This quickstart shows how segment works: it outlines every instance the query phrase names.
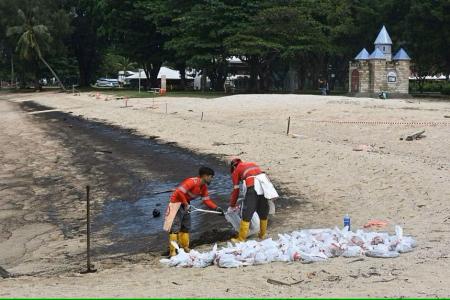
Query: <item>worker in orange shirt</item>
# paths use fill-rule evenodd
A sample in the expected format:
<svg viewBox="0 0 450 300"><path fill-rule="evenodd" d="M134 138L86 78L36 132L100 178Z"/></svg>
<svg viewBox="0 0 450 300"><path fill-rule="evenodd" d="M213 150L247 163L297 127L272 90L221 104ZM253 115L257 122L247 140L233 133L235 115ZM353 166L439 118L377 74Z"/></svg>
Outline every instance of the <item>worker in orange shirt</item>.
<svg viewBox="0 0 450 300"><path fill-rule="evenodd" d="M214 172L211 168L205 167L201 167L199 170L199 176L185 179L175 190L171 196L169 205L166 214L166 218L164 226L165 230L169 231L169 244L170 256L176 255L176 248L170 243L173 241L177 242L186 252L189 252L189 245L190 239L189 234L191 226L190 207L190 201L201 196L202 201L208 208L224 214L223 208L218 207L214 201L210 199L207 186L210 184L214 176Z"/></svg>
<svg viewBox="0 0 450 300"><path fill-rule="evenodd" d="M238 158L236 158L231 161L231 169L233 188L230 199L230 207L236 207L238 197L240 190L239 185L242 180L245 184L247 189L243 203L242 212L242 218L239 231L237 238L231 240L234 242L240 242L246 240L249 230L250 222L254 213L256 211L260 219L260 227L259 238L262 239L265 237L267 229L269 209L269 201L262 195L258 195L254 188L255 177L263 173L258 165L253 162L245 162Z"/></svg>

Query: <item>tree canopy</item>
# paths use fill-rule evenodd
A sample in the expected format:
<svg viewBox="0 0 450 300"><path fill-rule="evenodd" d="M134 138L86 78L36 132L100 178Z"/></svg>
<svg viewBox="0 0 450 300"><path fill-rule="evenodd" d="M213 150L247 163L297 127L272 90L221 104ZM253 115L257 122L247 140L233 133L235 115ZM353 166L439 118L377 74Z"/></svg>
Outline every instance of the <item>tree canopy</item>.
<svg viewBox="0 0 450 300"><path fill-rule="evenodd" d="M126 69L143 69L150 79L150 86L158 85L157 76L161 66L166 65L179 70L183 78L187 69L209 77L213 89L222 90L226 79L232 70L228 61L233 56L238 57L248 65L250 91L257 92L283 85L286 75L293 70L298 74L298 85L300 89L314 87L318 78L334 73L337 86L344 86L348 78L348 63L363 46L372 49L374 40L382 25L386 26L393 40L394 51L401 47L405 48L412 58L414 71L423 76L440 73L450 74L450 30L450 2L446 0L389 0L381 1L359 0L186 0L66 0L62 1L46 0L0 0L0 79L9 81L18 78L20 82L35 81L40 78L60 76L64 83L76 83L85 86L93 83L98 76L114 76L119 71ZM24 30L25 23L23 17L32 22L31 30Z"/></svg>

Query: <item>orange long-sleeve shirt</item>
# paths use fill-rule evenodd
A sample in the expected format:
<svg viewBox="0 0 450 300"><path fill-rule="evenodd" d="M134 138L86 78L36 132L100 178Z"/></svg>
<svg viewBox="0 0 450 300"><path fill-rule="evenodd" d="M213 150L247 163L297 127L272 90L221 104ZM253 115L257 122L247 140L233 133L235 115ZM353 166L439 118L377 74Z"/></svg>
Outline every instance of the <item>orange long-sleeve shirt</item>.
<svg viewBox="0 0 450 300"><path fill-rule="evenodd" d="M201 197L202 202L207 206L212 209L218 208L214 201L211 200L209 196L208 189L206 184L202 184L200 177L192 177L184 180L182 182L171 195L170 200L172 202L181 202L185 205L189 205L190 201L196 198Z"/></svg>
<svg viewBox="0 0 450 300"><path fill-rule="evenodd" d="M233 190L230 197L230 206L235 207L236 203L239 196L239 189L240 191L239 185L240 181L245 181L247 187L250 187L254 185L254 176L261 174L262 172L260 168L256 163L252 162L240 162L235 169L232 174Z"/></svg>

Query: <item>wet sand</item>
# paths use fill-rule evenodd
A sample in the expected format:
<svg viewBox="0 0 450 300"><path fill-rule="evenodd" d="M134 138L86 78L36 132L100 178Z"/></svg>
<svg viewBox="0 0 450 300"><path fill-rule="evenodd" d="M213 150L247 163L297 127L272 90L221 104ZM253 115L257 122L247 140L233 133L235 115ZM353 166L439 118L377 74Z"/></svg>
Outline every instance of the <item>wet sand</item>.
<svg viewBox="0 0 450 300"><path fill-rule="evenodd" d="M212 267L201 270L164 268L157 263L158 257L143 253L102 261L98 273L74 278L75 274L55 277L24 277L0 281L2 295L27 296L68 296L217 297L257 296L262 297L323 296L343 297L410 296L421 297L448 296L450 213L450 185L449 168L450 130L444 115L450 115L449 103L423 102L392 99L388 101L359 98L285 95L241 95L216 99L158 98L154 107L151 99L134 99L127 102L131 107L124 108L123 102L98 100L85 94L79 96L48 93L29 95L14 95L13 101L30 100L93 120L132 129L144 137L159 136L162 141L173 142L199 153L213 155L223 159L236 155L259 162L275 181L297 199L300 204L280 213L270 228L271 235L300 228L341 226L343 214L350 213L354 227L360 227L370 219L383 219L403 226L406 234L412 234L420 245L415 251L391 260L365 258L356 262L340 258L317 264L274 264L229 270ZM32 140L38 153L47 149L50 144L44 145L46 133L31 126L25 142L32 161L41 169L50 163L47 157L34 157L33 148L27 142ZM19 180L23 191L37 174L23 172L11 177ZM400 137L423 129L427 130L424 139L410 142L400 141ZM267 282L268 278L289 282L305 280L297 286L277 286ZM2 130L21 137L12 122L2 123ZM9 245L16 245L23 234L32 230L24 226ZM45 222L32 228L37 234L50 230ZM285 136L287 116L291 116L291 135ZM70 158L70 148L60 144L64 158ZM11 211L12 203L0 212L14 216L19 212ZM352 151L361 144L369 145L369 151ZM9 149L5 153L16 159L21 156ZM57 235L54 240L60 240L61 230L52 229ZM32 249L31 254L38 258L44 255ZM73 170L82 180L84 170ZM68 163L63 172L75 167ZM23 145L16 142L15 148L22 149ZM10 160L5 170L13 168ZM168 114L164 112L168 102ZM210 288L213 282L218 288Z"/></svg>
<svg viewBox="0 0 450 300"><path fill-rule="evenodd" d="M162 230L163 216L154 218L152 213L155 208L164 214L170 193L154 194L174 187L184 178L195 174L199 166L206 165L213 167L217 173L211 186L213 199L221 206L226 207L225 199L229 192L230 180L223 162L211 156L202 156L167 143L157 141L157 137L140 137L131 130L87 120L60 112L45 112L51 109L31 102L23 102L19 105L1 101L2 111L6 116L2 132L2 171L1 192L3 197L1 212L2 222L0 256L1 265L16 277L29 274L52 275L77 271L83 268L85 236L85 185L91 186L92 252L95 261L106 261L107 266L114 267L114 263L108 263L115 257L124 257L135 262L167 252L167 236ZM200 245L229 239L233 232L228 223L221 216L198 214L193 219L192 245ZM25 116L24 111L33 114ZM36 245L29 249L28 244ZM41 155L47 157L43 162ZM23 136L27 132L28 140ZM37 255L41 251L48 251Z"/></svg>

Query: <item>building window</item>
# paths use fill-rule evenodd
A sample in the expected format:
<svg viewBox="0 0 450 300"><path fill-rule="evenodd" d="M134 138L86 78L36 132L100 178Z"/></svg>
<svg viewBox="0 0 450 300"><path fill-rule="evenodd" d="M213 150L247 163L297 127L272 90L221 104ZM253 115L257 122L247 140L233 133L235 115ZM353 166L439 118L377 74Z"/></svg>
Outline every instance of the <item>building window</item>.
<svg viewBox="0 0 450 300"><path fill-rule="evenodd" d="M390 71L389 73L388 71L387 77L387 81L390 83L394 83L396 82L397 76L396 72L392 71Z"/></svg>

